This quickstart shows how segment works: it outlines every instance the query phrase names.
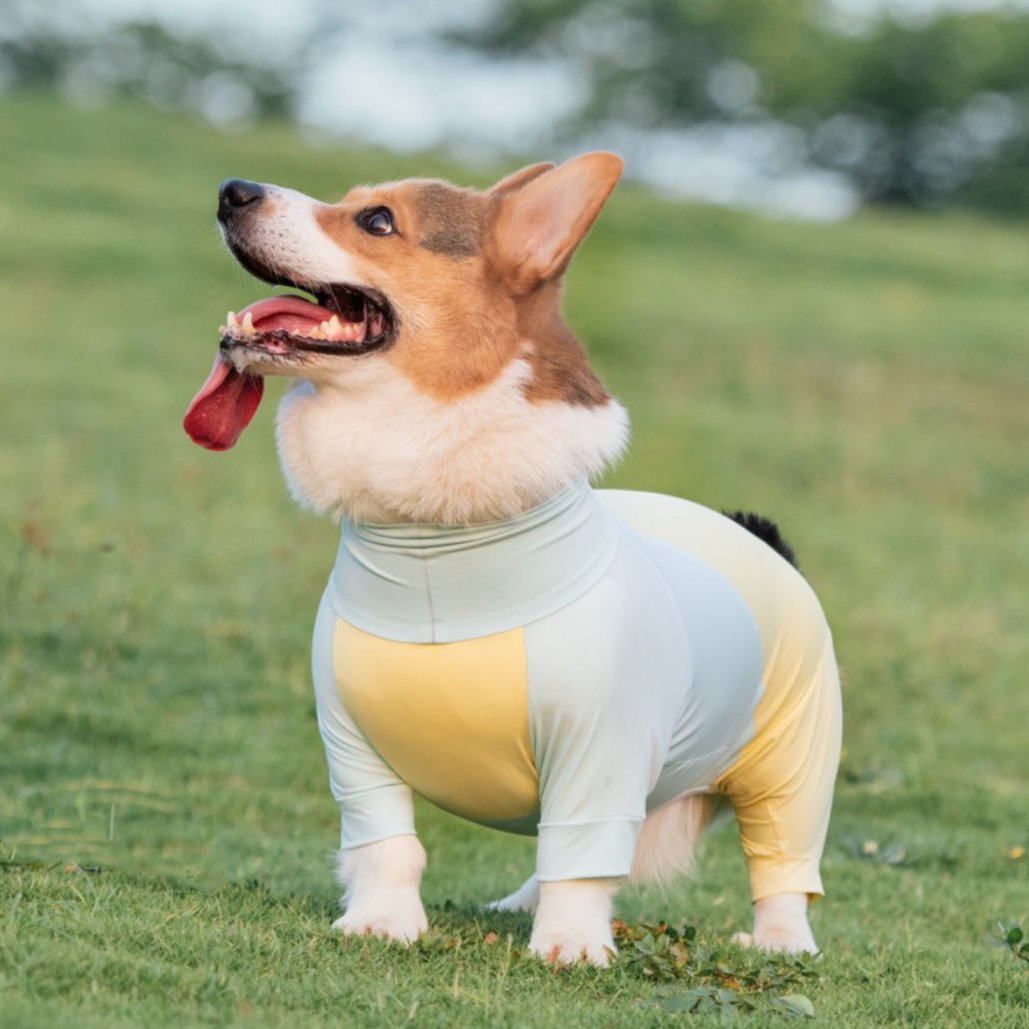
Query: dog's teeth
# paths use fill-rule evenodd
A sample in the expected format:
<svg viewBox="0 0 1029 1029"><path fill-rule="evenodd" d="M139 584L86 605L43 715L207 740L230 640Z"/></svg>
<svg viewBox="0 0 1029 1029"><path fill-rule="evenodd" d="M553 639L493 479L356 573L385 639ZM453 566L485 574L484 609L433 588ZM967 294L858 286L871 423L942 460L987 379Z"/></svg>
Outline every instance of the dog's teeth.
<svg viewBox="0 0 1029 1029"><path fill-rule="evenodd" d="M255 330L252 315L248 310L244 316L242 323L242 332L247 336L255 334Z"/></svg>
<svg viewBox="0 0 1029 1029"><path fill-rule="evenodd" d="M226 321L226 327L230 329L238 329L239 325L237 317L235 312L230 310L227 314Z"/></svg>
<svg viewBox="0 0 1029 1029"><path fill-rule="evenodd" d="M338 316L334 314L330 320L322 326L325 330L327 336L337 336L341 334L343 330L342 325Z"/></svg>

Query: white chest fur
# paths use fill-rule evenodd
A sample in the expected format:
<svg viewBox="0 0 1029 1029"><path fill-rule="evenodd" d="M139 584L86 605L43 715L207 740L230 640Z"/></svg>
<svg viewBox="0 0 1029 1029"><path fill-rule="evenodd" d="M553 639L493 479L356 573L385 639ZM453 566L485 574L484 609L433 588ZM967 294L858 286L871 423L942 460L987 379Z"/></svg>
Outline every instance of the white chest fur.
<svg viewBox="0 0 1029 1029"><path fill-rule="evenodd" d="M622 453L629 433L626 411L613 399L600 406L584 406L555 401L535 402L526 397L524 385L532 373L526 360L513 361L494 382L457 400L444 402L422 392L384 360L370 360L350 369L343 382L298 382L289 390L278 409L277 436L280 459L293 497L315 511L372 522L471 523L510 517L542 502L585 474L594 477Z"/></svg>

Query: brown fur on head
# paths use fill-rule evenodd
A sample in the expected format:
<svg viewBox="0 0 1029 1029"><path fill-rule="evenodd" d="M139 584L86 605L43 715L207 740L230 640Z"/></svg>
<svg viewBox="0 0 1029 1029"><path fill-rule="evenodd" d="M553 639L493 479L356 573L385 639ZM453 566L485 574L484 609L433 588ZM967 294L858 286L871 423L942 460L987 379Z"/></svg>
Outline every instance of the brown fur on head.
<svg viewBox="0 0 1029 1029"><path fill-rule="evenodd" d="M508 516L542 501L578 477L596 473L623 448L625 415L598 380L561 314L561 277L617 181L623 164L615 155L599 153L581 156L557 167L542 163L524 168L482 192L435 180L414 179L353 189L337 204L323 204L290 190L238 182L221 217L227 243L243 265L263 278L312 291L321 306L256 304L256 335L228 329L222 348L239 373L286 374L300 381L283 402L279 422L280 453L295 494L313 506L366 519L472 521ZM375 311L375 327L388 329L374 338L359 312ZM335 311L344 314L342 330L326 321Z"/></svg>
<svg viewBox="0 0 1029 1029"><path fill-rule="evenodd" d="M560 398L588 404L607 402L608 396L590 369L581 346L564 324L560 311L560 278L575 248L587 232L620 173L621 161L611 155L589 155L593 167L603 176L601 189L594 189L587 204L573 206L566 197L588 187L581 170L576 178L547 164L535 164L503 180L486 193L461 188L438 180L414 180L354 189L338 204L321 208L315 218L324 232L364 266L374 265L374 286L389 297L402 323L408 322L404 345L394 349L388 359L407 377L439 399L452 399L492 381L513 358L525 352L535 372L527 391L541 400ZM359 211L387 207L394 215L396 236L376 238L362 231L354 220Z"/></svg>

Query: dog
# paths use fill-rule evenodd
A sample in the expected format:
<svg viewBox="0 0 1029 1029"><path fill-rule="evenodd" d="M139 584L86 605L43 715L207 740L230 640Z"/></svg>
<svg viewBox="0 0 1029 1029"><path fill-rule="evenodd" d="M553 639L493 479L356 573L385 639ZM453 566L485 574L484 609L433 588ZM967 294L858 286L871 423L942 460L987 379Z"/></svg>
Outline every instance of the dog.
<svg viewBox="0 0 1029 1029"><path fill-rule="evenodd" d="M257 408L265 374L293 379L277 412L277 446L288 486L300 504L342 520L341 544L316 620L312 662L319 726L342 819L339 877L346 890L337 929L411 943L428 928L418 889L426 858L414 829L413 792L478 823L538 837L536 873L493 908L534 912L529 950L549 962L608 964L615 952L610 923L615 890L626 880L665 881L689 871L696 841L720 800L736 810L754 904L754 928L736 939L759 948L815 952L807 905L823 893L819 870L840 750L841 704L831 634L818 601L772 524L754 516L729 517L682 499L638 492L594 490L589 483L621 455L629 433L627 414L598 379L561 313L562 276L621 175L621 158L600 152L523 168L483 192L423 178L352 189L339 203L323 203L290 189L235 179L221 184L217 219L229 251L256 278L295 292L263 299L227 317L213 369L187 411L183 426L194 441L215 451L231 448Z"/></svg>

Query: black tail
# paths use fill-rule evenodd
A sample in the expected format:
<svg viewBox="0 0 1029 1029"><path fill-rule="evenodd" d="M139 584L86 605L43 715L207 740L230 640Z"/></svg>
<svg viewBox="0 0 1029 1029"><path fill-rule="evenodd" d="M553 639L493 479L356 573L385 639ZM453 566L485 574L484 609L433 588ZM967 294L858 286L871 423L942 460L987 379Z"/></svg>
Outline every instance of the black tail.
<svg viewBox="0 0 1029 1029"><path fill-rule="evenodd" d="M799 569L799 565L794 550L783 538L776 524L768 519L753 513L740 511L733 512L723 512L729 517L759 538L787 560L790 564Z"/></svg>

